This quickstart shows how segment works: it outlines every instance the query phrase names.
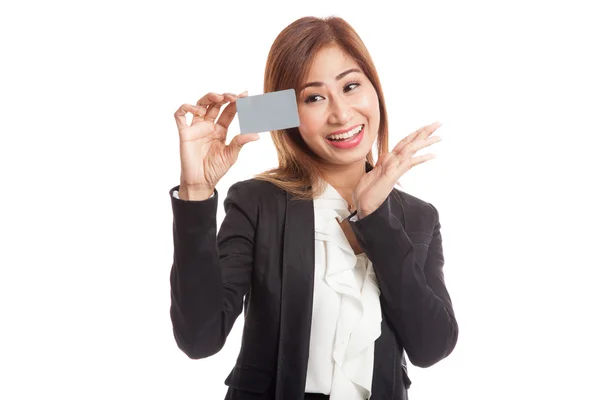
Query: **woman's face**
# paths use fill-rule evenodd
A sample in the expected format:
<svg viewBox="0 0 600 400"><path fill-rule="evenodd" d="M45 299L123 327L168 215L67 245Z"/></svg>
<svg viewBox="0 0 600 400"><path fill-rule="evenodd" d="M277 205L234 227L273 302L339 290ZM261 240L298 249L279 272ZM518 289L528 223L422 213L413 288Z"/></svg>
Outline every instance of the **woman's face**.
<svg viewBox="0 0 600 400"><path fill-rule="evenodd" d="M307 79L301 87L298 94L298 108L300 120L299 130L302 137L311 150L329 164L346 165L364 161L377 136L380 122L379 101L374 87L355 61L338 46L330 46L319 52L310 68Z"/></svg>

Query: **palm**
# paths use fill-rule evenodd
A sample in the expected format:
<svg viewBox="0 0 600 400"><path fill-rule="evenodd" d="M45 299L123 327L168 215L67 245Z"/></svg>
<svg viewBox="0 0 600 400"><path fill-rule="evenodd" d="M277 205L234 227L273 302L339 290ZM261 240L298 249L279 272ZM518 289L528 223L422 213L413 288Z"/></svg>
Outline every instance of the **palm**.
<svg viewBox="0 0 600 400"><path fill-rule="evenodd" d="M210 187L215 186L218 181L228 170L233 163L232 157L227 157L227 147L224 141L214 131L215 124L208 121L202 121L191 125L189 128L182 130L181 135L180 150L182 162L182 180L190 184L198 184L205 183Z"/></svg>
<svg viewBox="0 0 600 400"><path fill-rule="evenodd" d="M372 211L377 208L377 204L378 199L372 197L368 194L370 193L378 191L378 186L386 186L387 182L394 178L395 170L393 163L384 163L383 160L388 157L384 156L371 171L365 174L354 189L354 204L364 210L368 210Z"/></svg>

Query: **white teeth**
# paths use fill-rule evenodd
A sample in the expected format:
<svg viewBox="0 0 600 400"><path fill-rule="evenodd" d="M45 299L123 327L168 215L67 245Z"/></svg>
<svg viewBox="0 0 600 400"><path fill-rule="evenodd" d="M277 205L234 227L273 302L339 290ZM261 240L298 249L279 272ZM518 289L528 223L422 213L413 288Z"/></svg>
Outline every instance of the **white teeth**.
<svg viewBox="0 0 600 400"><path fill-rule="evenodd" d="M329 139L341 140L350 138L357 134L363 129L364 125L360 126L354 129L343 134L330 135L326 137Z"/></svg>

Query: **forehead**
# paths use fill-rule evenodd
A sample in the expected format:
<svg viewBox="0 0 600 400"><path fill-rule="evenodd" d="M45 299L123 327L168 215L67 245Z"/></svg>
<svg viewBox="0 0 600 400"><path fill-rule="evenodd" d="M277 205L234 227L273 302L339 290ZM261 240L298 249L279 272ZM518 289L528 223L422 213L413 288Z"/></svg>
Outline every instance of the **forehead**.
<svg viewBox="0 0 600 400"><path fill-rule="evenodd" d="M316 55L312 63L309 67L306 81L324 81L330 79L334 79L339 73L351 68L359 68L357 62L347 53L338 46L334 45L321 49Z"/></svg>

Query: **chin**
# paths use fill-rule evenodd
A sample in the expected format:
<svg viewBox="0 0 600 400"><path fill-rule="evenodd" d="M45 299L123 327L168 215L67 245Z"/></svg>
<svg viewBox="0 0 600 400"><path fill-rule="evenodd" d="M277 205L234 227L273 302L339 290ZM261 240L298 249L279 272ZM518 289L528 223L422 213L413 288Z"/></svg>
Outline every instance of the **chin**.
<svg viewBox="0 0 600 400"><path fill-rule="evenodd" d="M352 165L361 162L366 162L366 158L369 151L369 147L364 149L357 149L350 154L340 155L342 156L329 153L322 156L326 163L339 166L346 165Z"/></svg>
<svg viewBox="0 0 600 400"><path fill-rule="evenodd" d="M323 157L328 163L339 165L351 165L360 162L366 162L366 158L368 154L372 149L375 140L364 140L360 145L353 149L345 150L341 151L337 149L332 150L329 144L325 143L328 148Z"/></svg>

